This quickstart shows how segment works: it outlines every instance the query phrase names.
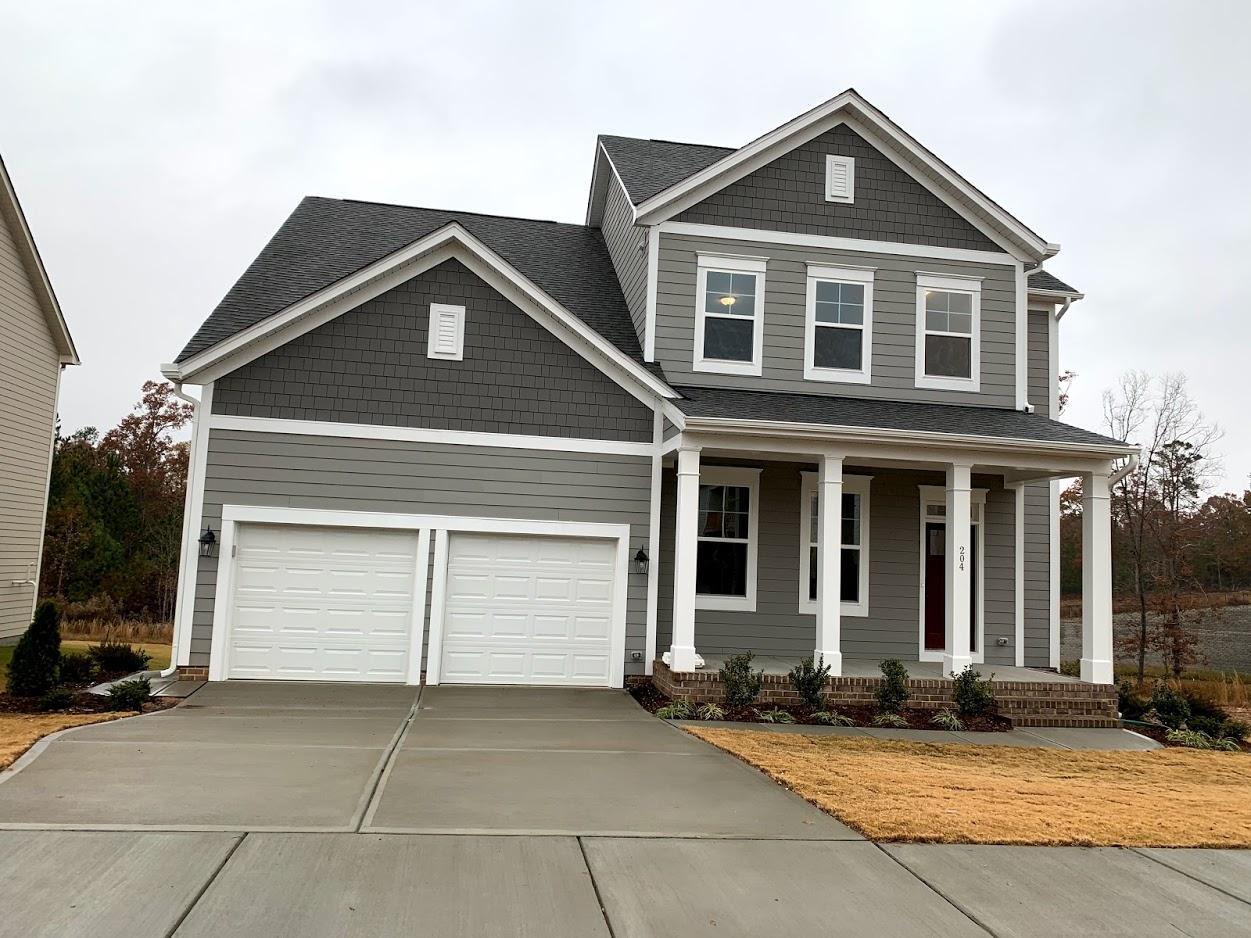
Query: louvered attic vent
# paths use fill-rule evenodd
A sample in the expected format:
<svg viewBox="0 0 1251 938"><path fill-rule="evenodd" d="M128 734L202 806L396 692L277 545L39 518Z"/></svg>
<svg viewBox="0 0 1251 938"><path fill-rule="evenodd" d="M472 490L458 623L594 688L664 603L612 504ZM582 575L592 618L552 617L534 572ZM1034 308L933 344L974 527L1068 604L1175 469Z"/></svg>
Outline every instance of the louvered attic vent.
<svg viewBox="0 0 1251 938"><path fill-rule="evenodd" d="M826 200L833 202L852 203L854 199L854 158L842 156L827 155L826 164Z"/></svg>
<svg viewBox="0 0 1251 938"><path fill-rule="evenodd" d="M463 360L463 350L465 307L435 303L430 306L428 357L432 359Z"/></svg>

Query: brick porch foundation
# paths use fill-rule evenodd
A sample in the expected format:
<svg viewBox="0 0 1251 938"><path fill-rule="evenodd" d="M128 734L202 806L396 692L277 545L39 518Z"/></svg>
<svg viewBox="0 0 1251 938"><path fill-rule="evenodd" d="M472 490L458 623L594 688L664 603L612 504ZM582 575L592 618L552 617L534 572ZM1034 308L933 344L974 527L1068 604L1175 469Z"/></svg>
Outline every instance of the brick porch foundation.
<svg viewBox="0 0 1251 938"><path fill-rule="evenodd" d="M1115 686L1056 681L1048 682L993 681L993 688L999 712L1016 726L1119 727L1117 716L1117 692ZM724 693L717 671L672 672L661 660L654 663L652 680L658 690L671 698L691 703L722 702ZM834 677L829 679L830 700L834 707L872 706L876 703L874 694L883 679L876 677ZM909 679L908 686L911 696L907 705L917 709L937 709L953 706L951 680ZM801 703L786 675L764 674L759 703L766 707Z"/></svg>
<svg viewBox="0 0 1251 938"><path fill-rule="evenodd" d="M180 666L177 673L179 680L198 681L208 681L208 666Z"/></svg>

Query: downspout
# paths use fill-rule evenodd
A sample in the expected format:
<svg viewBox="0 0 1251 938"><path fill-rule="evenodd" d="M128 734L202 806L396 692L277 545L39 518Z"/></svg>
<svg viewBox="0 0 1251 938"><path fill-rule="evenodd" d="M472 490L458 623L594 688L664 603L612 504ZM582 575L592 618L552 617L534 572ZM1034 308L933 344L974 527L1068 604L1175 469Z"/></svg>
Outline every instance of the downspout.
<svg viewBox="0 0 1251 938"><path fill-rule="evenodd" d="M1140 463L1140 457L1138 453L1129 454L1128 461L1125 465L1110 476L1109 481L1109 487L1110 489L1116 485L1132 472L1137 469Z"/></svg>
<svg viewBox="0 0 1251 938"><path fill-rule="evenodd" d="M188 464L184 505L184 515L180 545L181 552L176 597L176 603L182 601L184 580L187 575L186 552L189 534L188 528L192 514L192 469L196 443L200 427L200 400L183 393L181 382L172 382L174 395L193 407L193 427L192 438L188 454ZM173 631L171 637L171 657L169 666L159 673L158 677L165 678L176 674L178 668L177 655L179 644L178 626L182 612L176 604Z"/></svg>

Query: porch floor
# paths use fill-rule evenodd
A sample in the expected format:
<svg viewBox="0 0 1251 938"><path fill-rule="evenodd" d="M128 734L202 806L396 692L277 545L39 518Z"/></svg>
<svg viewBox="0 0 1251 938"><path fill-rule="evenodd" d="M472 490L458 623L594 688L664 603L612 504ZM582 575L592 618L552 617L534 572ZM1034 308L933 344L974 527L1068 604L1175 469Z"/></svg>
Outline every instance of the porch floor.
<svg viewBox="0 0 1251 938"><path fill-rule="evenodd" d="M993 676L995 681L1051 683L1082 683L1080 679L1046 670L994 664L976 664L975 668L985 677ZM880 659L858 659L844 657L843 662L843 677L881 677ZM753 662L753 667L770 675L786 675L798 662L799 658L758 655ZM950 676L944 674L942 662L903 661L910 678L932 680L950 680ZM704 655L705 667L698 670L716 673L722 666L729 655Z"/></svg>

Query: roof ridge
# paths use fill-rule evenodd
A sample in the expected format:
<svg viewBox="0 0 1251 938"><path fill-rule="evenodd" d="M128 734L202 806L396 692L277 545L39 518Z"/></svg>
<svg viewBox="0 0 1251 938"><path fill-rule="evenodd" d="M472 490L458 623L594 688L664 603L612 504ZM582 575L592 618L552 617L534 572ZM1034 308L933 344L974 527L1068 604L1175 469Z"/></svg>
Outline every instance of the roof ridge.
<svg viewBox="0 0 1251 938"><path fill-rule="evenodd" d="M369 205L429 212L435 212L451 215L468 215L476 217L554 225L585 229L591 227L579 222L564 222L551 219L542 219L523 216L516 216L456 209L441 208L375 200L309 195L305 199L364 205Z"/></svg>
<svg viewBox="0 0 1251 938"><path fill-rule="evenodd" d="M597 135L600 139L607 138L612 138L630 140L641 142L657 143L688 147L697 147L705 149L717 149L734 151L739 148L720 144L713 144L699 143L658 138L646 138L629 135L611 134L601 134Z"/></svg>

